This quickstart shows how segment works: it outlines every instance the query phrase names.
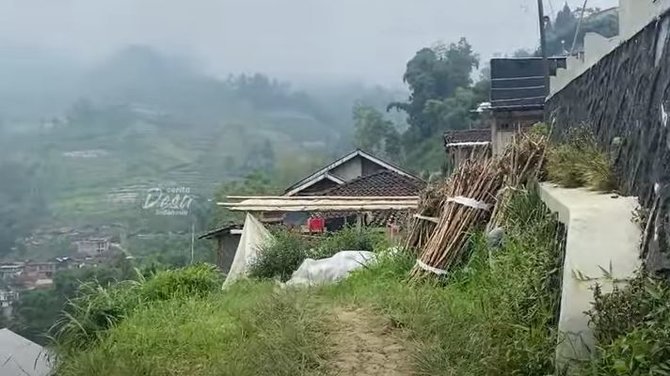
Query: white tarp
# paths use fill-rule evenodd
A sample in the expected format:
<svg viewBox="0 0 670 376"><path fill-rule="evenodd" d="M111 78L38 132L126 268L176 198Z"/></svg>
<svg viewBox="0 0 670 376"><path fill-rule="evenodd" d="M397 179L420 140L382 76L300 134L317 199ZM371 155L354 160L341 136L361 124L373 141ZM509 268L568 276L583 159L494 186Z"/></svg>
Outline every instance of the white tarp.
<svg viewBox="0 0 670 376"><path fill-rule="evenodd" d="M363 251L342 251L329 258L317 260L311 259L306 259L296 271L292 274L292 278L285 284L289 286L304 285L312 285L336 282L347 277L349 273L364 266L369 264L375 260L376 256L374 253Z"/></svg>
<svg viewBox="0 0 670 376"><path fill-rule="evenodd" d="M229 272L223 286L224 288L247 274L249 263L256 257L258 249L261 245L272 239L270 232L253 216L247 213L240 240Z"/></svg>

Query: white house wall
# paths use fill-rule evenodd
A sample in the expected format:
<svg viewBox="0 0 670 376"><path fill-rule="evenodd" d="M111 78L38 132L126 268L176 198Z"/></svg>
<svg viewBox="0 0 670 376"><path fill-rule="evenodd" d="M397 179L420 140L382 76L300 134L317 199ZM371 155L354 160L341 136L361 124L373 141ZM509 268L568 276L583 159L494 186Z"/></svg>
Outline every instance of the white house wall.
<svg viewBox="0 0 670 376"><path fill-rule="evenodd" d="M550 78L550 97L564 88L571 82L585 72L621 44L634 36L647 25L670 8L670 0L619 0L619 13L620 35L613 38L606 38L596 33L586 33L584 43L584 53L577 56L570 56L567 60L567 68L558 70L556 76Z"/></svg>
<svg viewBox="0 0 670 376"><path fill-rule="evenodd" d="M628 40L656 18L670 8L670 0L620 0L620 33L623 40Z"/></svg>
<svg viewBox="0 0 670 376"><path fill-rule="evenodd" d="M345 181L349 181L362 176L363 174L362 157L358 156L349 161L338 166L329 172Z"/></svg>

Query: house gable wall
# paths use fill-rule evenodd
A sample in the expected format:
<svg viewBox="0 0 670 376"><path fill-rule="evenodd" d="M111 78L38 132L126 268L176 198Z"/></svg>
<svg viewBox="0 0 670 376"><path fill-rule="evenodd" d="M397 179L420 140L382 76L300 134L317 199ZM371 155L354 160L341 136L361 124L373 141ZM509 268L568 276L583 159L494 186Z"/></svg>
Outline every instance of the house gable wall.
<svg viewBox="0 0 670 376"><path fill-rule="evenodd" d="M330 171L331 174L336 176L340 178L345 181L349 181L361 176L362 176L363 172L363 157L357 156L350 160L336 167Z"/></svg>

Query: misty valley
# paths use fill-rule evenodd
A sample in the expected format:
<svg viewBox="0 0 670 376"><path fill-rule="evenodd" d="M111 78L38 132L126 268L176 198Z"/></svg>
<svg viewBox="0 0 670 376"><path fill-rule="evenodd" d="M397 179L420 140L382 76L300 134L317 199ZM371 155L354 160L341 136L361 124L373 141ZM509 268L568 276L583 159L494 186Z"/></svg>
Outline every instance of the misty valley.
<svg viewBox="0 0 670 376"><path fill-rule="evenodd" d="M84 68L43 54L37 67L16 66L0 60L2 74L24 83L20 93L5 85L0 88L0 251L0 258L8 270L36 263L48 263L52 271L19 281L7 272L0 281L2 290L21 296L12 309L11 327L40 343L68 297L75 295L74 281L98 280L104 282L131 276L133 267L160 268L182 266L194 261L215 262L212 244L206 241L192 241L192 237L237 217L216 209L216 199L228 193L276 193L329 159L353 149L355 128L351 109L357 106L383 112L387 104L405 98L404 91L356 84L317 84L303 90L261 74L231 76L223 80L207 75L182 58L176 58L143 45L124 48L97 65ZM390 113L394 128L402 129L404 121L402 114ZM38 302L48 308L38 314L27 311ZM50 74L48 91L35 82ZM48 289L36 288L36 284L51 281Z"/></svg>
<svg viewBox="0 0 670 376"><path fill-rule="evenodd" d="M11 363L3 357L3 343L24 341L53 355L49 367L58 375L233 375L408 374L411 367L425 374L439 374L447 364L455 374L495 374L489 367L507 355L512 375L533 356L554 353L554 338L532 328L526 331L538 337L534 352L498 347L497 341L519 338L522 325L483 325L470 306L481 301L485 312L498 310L490 297L504 296L500 309L516 320L521 305L541 316L531 300L545 301L538 272L504 280L477 252L491 248L484 232L462 243L473 263L454 262L455 275L420 261L404 237L416 230L417 243L426 242L441 222L440 213L450 202L489 212L490 204L454 194L443 202L436 194L447 196L446 184L482 150L481 159L496 158L496 141L517 142L509 123L498 136L492 113L493 56L549 71L548 53L556 71L572 52L584 48L586 33L593 32L610 39L619 33L618 13L597 6L571 9L567 2L539 20L546 33L541 48L535 36L503 35L484 26L496 19L509 30L509 19L529 15L523 0L514 6L495 1L485 22L463 24L457 5L446 5L449 23L434 14L413 14L422 4L379 4L363 13L364 3L301 3L299 17L292 4L266 3L260 12L246 1L205 1L186 5L176 2L106 2L72 0L65 5L44 4L33 20L33 5L0 1L0 41L0 376ZM363 268L347 283L311 290L284 289L302 265L334 258L344 252L344 263ZM532 270L555 246L536 238L547 234L523 230L521 213L513 212L519 243L545 247L534 261L531 246L512 247L500 238L494 247L510 249L524 256L503 258L501 270L514 276L517 263ZM471 324L476 334L499 330L490 336L491 348L485 373L470 372L465 360L483 338L463 331ZM428 287L408 282L408 272L418 266L445 279ZM533 83L531 101L543 100L549 77L526 76L519 78ZM249 278L228 288L224 281L236 268L253 268ZM466 345L467 351L432 334L448 328ZM11 13L46 25L31 31L10 21ZM346 259L348 251L371 254L379 267L370 268L358 259ZM512 97L528 89L507 77L501 90ZM529 194L521 209L546 216L544 207ZM70 7L94 12L96 19L61 11ZM259 239L253 250L253 262L235 261ZM433 201L437 209L417 214L420 204ZM535 365L546 374L553 361L543 358ZM330 351L326 339L345 349L341 355ZM537 14L518 28L537 27ZM382 357L368 365L367 350ZM231 3L247 18L235 19ZM529 288L540 297L533 300L523 295ZM449 322L454 309L468 309ZM423 24L435 24L432 32L420 30ZM206 3L221 12L203 12ZM365 33L347 25L365 25ZM469 10L479 16L484 6Z"/></svg>

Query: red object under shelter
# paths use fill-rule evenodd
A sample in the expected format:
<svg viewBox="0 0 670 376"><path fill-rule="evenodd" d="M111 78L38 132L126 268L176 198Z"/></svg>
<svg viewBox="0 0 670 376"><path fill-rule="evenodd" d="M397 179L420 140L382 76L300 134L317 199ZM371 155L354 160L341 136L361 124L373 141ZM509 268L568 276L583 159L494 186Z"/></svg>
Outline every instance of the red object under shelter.
<svg viewBox="0 0 670 376"><path fill-rule="evenodd" d="M312 217L308 219L308 223L307 223L309 231L312 232L324 232L325 230L325 219L321 217Z"/></svg>

